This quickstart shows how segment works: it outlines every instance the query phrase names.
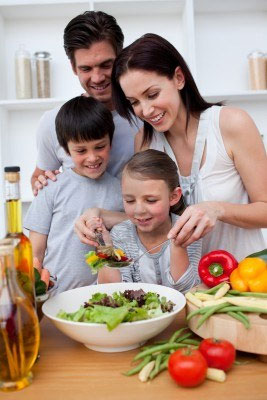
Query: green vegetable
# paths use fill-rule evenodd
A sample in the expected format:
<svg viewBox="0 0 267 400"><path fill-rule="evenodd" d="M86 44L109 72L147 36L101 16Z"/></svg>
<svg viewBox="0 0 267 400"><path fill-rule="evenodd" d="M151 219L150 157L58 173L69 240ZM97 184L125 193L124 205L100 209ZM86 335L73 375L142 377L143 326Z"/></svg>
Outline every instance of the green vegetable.
<svg viewBox="0 0 267 400"><path fill-rule="evenodd" d="M35 267L34 270L35 286L35 290L36 296L38 296L42 295L46 293L47 289L45 282L41 280L41 276L39 272Z"/></svg>
<svg viewBox="0 0 267 400"><path fill-rule="evenodd" d="M76 322L95 323L105 323L109 331L115 329L120 323L127 322L132 322L154 318L172 310L174 305L164 297L160 298L157 293L150 292L146 293L142 290L128 290L123 293L119 292L116 292L111 296L104 293L96 293L83 305L76 311L72 313L68 313L63 310L58 311L57 317L63 319Z"/></svg>
<svg viewBox="0 0 267 400"><path fill-rule="evenodd" d="M149 363L152 357L150 356L148 356L144 358L137 366L130 370L125 373L124 374L124 375L129 376L136 374L141 371L143 367Z"/></svg>
<svg viewBox="0 0 267 400"><path fill-rule="evenodd" d="M249 255L245 258L252 258L256 257L257 258L262 258L266 263L267 261L267 249L263 249L263 250Z"/></svg>

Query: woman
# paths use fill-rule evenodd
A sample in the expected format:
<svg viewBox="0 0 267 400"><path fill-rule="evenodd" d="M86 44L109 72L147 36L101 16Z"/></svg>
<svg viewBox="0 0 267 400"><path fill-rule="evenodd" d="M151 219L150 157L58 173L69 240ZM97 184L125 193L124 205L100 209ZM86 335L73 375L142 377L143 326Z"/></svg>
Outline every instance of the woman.
<svg viewBox="0 0 267 400"><path fill-rule="evenodd" d="M144 121L144 128L136 135L135 151L151 148L164 151L177 163L183 195L188 206L168 235L178 244L186 246L203 237L203 254L215 249L224 249L234 254L239 261L249 254L264 248L265 244L260 228L267 227L267 162L266 153L259 133L254 123L247 113L239 109L206 102L201 96L186 63L176 49L166 40L156 34L146 34L124 49L115 61L112 76L112 89L114 105L120 115L132 122L135 115Z"/></svg>

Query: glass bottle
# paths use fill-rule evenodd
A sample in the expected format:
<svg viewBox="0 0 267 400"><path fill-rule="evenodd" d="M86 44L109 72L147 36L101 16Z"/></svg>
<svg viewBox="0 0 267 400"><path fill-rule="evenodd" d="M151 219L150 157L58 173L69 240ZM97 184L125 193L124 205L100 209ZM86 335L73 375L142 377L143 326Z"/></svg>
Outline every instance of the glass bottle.
<svg viewBox="0 0 267 400"><path fill-rule="evenodd" d="M16 91L16 95L17 99L27 99L32 98L32 79L31 62L31 58L30 53L26 50L24 45L21 44L15 54L15 73Z"/></svg>
<svg viewBox="0 0 267 400"><path fill-rule="evenodd" d="M18 276L18 280L22 289L35 307L35 287L33 263L32 247L29 238L23 233L22 226L21 199L20 201L20 167L15 166L13 167L5 167L5 185L7 228L7 233L6 238L19 239L18 243L14 249L14 258Z"/></svg>
<svg viewBox="0 0 267 400"><path fill-rule="evenodd" d="M31 369L36 359L39 347L40 339L40 331L38 319L34 308L31 303L18 284L16 271L14 263L14 243L17 240L5 239L0 242L0 390L6 392L19 390L29 385L32 380L32 374Z"/></svg>
<svg viewBox="0 0 267 400"><path fill-rule="evenodd" d="M50 96L50 53L49 53L45 51L40 51L34 53L36 67L37 87L37 97L40 98L49 98Z"/></svg>

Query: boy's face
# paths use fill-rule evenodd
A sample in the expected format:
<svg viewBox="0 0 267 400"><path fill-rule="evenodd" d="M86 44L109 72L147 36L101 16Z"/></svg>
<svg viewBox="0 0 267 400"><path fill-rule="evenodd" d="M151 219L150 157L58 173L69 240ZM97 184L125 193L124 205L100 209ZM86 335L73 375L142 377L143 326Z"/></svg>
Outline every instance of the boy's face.
<svg viewBox="0 0 267 400"><path fill-rule="evenodd" d="M74 171L78 174L92 179L96 179L100 177L106 170L109 159L110 145L110 140L108 134L101 139L82 142L78 142L68 141L68 147L70 155L75 166Z"/></svg>
<svg viewBox="0 0 267 400"><path fill-rule="evenodd" d="M110 109L112 109L111 94L111 76L112 68L116 55L112 45L107 41L95 42L87 49L79 49L75 50L74 55L75 63L72 67L74 72L78 77L81 85L88 94L106 105Z"/></svg>

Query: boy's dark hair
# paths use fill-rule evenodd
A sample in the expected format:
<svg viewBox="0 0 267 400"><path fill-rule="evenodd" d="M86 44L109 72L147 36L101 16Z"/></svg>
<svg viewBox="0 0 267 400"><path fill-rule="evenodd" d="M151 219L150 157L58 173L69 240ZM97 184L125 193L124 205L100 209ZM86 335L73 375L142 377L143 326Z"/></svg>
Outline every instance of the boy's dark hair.
<svg viewBox="0 0 267 400"><path fill-rule="evenodd" d="M114 17L101 11L87 11L77 16L70 21L65 28L63 38L65 51L74 66L75 64L74 52L78 49L87 49L94 43L104 41L108 41L112 46L115 52L116 56L120 53L123 47L124 36L120 27Z"/></svg>
<svg viewBox="0 0 267 400"><path fill-rule="evenodd" d="M97 140L101 139L108 134L110 139L110 143L112 142L113 134L115 129L112 114L102 103L92 97L78 96L65 103L60 109L56 117L55 122L56 132L59 144L63 147L65 151L69 154L68 145L68 141L79 142Z"/></svg>
<svg viewBox="0 0 267 400"><path fill-rule="evenodd" d="M215 104L205 101L199 92L193 77L184 59L174 46L161 36L151 33L147 33L122 50L118 57L115 60L112 72L112 96L115 108L121 116L127 119L130 123L134 122L133 116L134 111L129 101L127 100L119 82L121 76L129 70L141 70L154 72L161 76L165 76L169 79L173 78L176 67L180 66L185 78L185 84L182 90L180 90L181 97L186 109L187 116L186 127L187 128L190 114L196 115ZM153 127L144 120L144 143L150 143L153 136ZM221 103L214 103L220 106Z"/></svg>
<svg viewBox="0 0 267 400"><path fill-rule="evenodd" d="M123 173L127 173L132 176L136 177L141 180L163 180L167 185L171 193L176 187L180 186L178 172L176 163L164 152L152 149L148 149L137 153L132 156L123 169ZM184 202L182 196L178 203L170 207L170 211L176 214L181 214L184 210Z"/></svg>

